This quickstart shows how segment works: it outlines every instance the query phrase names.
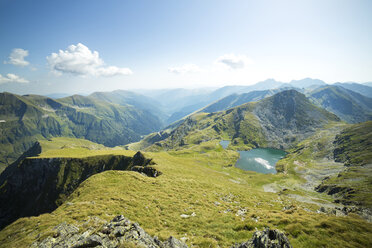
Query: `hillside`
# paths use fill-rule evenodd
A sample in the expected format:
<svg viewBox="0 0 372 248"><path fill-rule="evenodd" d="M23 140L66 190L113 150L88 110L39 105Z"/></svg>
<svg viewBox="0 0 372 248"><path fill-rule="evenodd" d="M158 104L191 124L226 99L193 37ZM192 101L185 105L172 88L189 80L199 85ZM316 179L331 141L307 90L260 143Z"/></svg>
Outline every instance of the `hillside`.
<svg viewBox="0 0 372 248"><path fill-rule="evenodd" d="M355 123L367 121L372 119L372 99L360 94L350 90L343 88L339 86L325 86L312 91L308 95L315 104L335 114L343 120L349 123Z"/></svg>
<svg viewBox="0 0 372 248"><path fill-rule="evenodd" d="M371 177L372 152L371 147L371 137L372 121L351 125L343 124L332 125L325 129L320 130L313 136L301 142L294 148L290 150L286 157L278 162L276 166L278 170L287 174L296 176L304 179L300 185L290 185L286 186L287 190L285 194L292 196L294 192L301 190L315 190L316 192L331 196L334 204L342 204L344 210L348 212L357 213L370 222L372 221L372 209L371 194L372 190ZM277 189L278 185L271 185L271 188ZM323 211L330 211L328 205ZM295 198L300 199L297 195Z"/></svg>
<svg viewBox="0 0 372 248"><path fill-rule="evenodd" d="M155 117L159 119L158 121L162 123L169 117L163 112L161 104L157 101L150 97L133 92L124 90L116 90L111 92L96 92L89 95L91 97L97 99L101 101L118 104L123 106L127 106L129 105L134 107L138 109L144 110L151 113Z"/></svg>
<svg viewBox="0 0 372 248"><path fill-rule="evenodd" d="M21 96L9 93L0 93L0 162L2 169L17 159L20 155L34 144L37 140L63 136L66 137L74 137L86 139L109 146L122 145L140 140L141 136L156 131L162 126L157 117L146 111L135 108L131 106L122 106L99 101L93 98L76 95L56 100L47 97L35 95L29 95Z"/></svg>
<svg viewBox="0 0 372 248"><path fill-rule="evenodd" d="M372 119L372 99L350 90L337 86L318 86L313 89L308 87L305 91L308 98L316 105L338 116L340 119L349 123L354 123L363 122ZM202 112L210 113L224 110L250 102L258 101L274 94L288 89L287 87L274 90L256 91L240 94L233 94L223 98L211 104L200 110ZM300 92L298 88L295 89Z"/></svg>
<svg viewBox="0 0 372 248"><path fill-rule="evenodd" d="M262 174L241 170L227 165L235 163L239 153L222 149L217 140L203 143L193 148L167 152L145 153L145 158L151 158L156 164L156 168L163 172L161 176L154 178L130 171L107 171L93 175L86 180L52 212L33 217L19 219L0 231L0 247L27 247L34 242L43 240L49 236L57 235L55 227L64 222L78 226L80 232L99 230L100 224L122 214L134 222L138 222L145 231L153 236L157 236L162 241L172 236L184 241L190 246L205 247L229 247L235 243L248 240L256 229L261 230L265 227L281 229L286 233L293 247L367 247L372 242L370 234L372 230L371 224L352 213L346 214L341 211L342 205L332 203L333 199L329 195L303 190L299 187L303 179L290 173L270 174ZM72 152L71 148L54 148L36 158L26 159L27 163L59 160L62 154L78 154L81 159L86 160L97 151L91 150L84 156L84 152ZM115 156L133 156L134 151L117 150L108 152L114 152ZM330 208L331 205L338 214L319 212L320 207ZM265 190L269 185L277 185L280 190L275 192ZM78 160L71 155L71 163ZM98 157L94 160L99 161L102 157ZM50 142L50 147L55 146ZM310 140L315 140L313 136Z"/></svg>
<svg viewBox="0 0 372 248"><path fill-rule="evenodd" d="M340 134L336 136L334 144L335 144L334 157L336 161L343 163L348 167L337 175L326 179L316 188L320 192L325 192L335 197L338 202L342 202L344 204L368 207L368 212L366 213L372 214L372 136L372 121L362 123L353 125L343 130Z"/></svg>
<svg viewBox="0 0 372 248"><path fill-rule="evenodd" d="M334 85L343 87L344 88L358 93L367 97L372 98L372 85L369 84L371 83L362 84L350 82L351 83L335 83Z"/></svg>
<svg viewBox="0 0 372 248"><path fill-rule="evenodd" d="M157 143L151 146L150 150L168 149L187 147L207 141L215 139L226 139L231 140L231 145L237 148L244 149L249 149L255 147L264 147L289 148L315 133L316 129L322 127L331 122L339 121L338 117L314 105L302 94L294 90L289 90L278 93L255 103L248 103L225 111L208 114L204 113L197 113L187 118L182 122L173 130L166 130L155 135L147 136L136 148L143 148L150 143L151 140Z"/></svg>

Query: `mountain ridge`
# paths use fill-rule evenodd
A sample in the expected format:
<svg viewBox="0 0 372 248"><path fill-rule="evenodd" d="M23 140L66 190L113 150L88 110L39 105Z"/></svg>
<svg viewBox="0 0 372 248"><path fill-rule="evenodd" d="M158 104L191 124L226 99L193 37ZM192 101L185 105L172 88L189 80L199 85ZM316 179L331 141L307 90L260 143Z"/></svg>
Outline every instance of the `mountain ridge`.
<svg viewBox="0 0 372 248"><path fill-rule="evenodd" d="M138 109L131 106L121 106L116 104L106 103L93 98L76 95L55 100L44 96L34 95L26 95L22 96L9 93L0 93L0 130L1 134L0 141L0 154L2 169L17 159L20 155L34 144L39 139L47 139L61 136L83 138L109 146L124 145L128 143L140 140L141 136L160 129L161 124L157 118L147 111Z"/></svg>

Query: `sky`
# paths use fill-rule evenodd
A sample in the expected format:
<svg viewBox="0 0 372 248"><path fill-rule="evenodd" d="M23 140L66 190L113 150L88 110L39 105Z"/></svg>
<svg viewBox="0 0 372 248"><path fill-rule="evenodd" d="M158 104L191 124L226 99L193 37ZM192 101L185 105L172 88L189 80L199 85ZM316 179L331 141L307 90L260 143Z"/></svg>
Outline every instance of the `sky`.
<svg viewBox="0 0 372 248"><path fill-rule="evenodd" d="M372 0L262 0L258 1L242 0L202 0L156 0L108 1L88 0L0 0L0 91L8 91L19 94L82 93L120 89L137 89L219 87L227 85L250 85L269 78L285 82L308 77L320 79L327 83L342 82L372 82Z"/></svg>

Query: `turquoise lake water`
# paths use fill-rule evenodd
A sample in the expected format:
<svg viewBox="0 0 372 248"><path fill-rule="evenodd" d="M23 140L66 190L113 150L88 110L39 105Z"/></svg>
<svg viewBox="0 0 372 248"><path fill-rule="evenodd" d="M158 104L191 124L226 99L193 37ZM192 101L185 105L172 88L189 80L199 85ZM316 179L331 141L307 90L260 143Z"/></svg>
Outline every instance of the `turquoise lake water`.
<svg viewBox="0 0 372 248"><path fill-rule="evenodd" d="M239 151L240 157L235 165L235 166L244 170L253 171L266 174L270 173L274 174L276 173L275 164L282 158L286 155L286 152L277 149L265 148L257 148L247 151Z"/></svg>

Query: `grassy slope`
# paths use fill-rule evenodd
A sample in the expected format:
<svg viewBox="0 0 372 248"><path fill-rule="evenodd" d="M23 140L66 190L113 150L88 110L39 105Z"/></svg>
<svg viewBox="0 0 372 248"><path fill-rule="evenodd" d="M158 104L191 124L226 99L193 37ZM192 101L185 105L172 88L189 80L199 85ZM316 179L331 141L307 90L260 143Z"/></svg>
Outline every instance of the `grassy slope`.
<svg viewBox="0 0 372 248"><path fill-rule="evenodd" d="M58 136L84 138L109 146L122 145L139 140L141 135L147 134L160 128L161 124L157 118L144 110L136 109L130 106L123 106L102 102L92 98L77 95L56 100L41 96L35 95L27 95L23 96L7 93L0 93L0 120L6 120L0 123L0 172L8 165L17 159L22 153L33 145L36 140L43 140Z"/></svg>
<svg viewBox="0 0 372 248"><path fill-rule="evenodd" d="M329 125L327 129L321 130L314 136L301 142L297 147L293 148L287 156L278 162L277 167L278 171L285 171L290 174L296 176L301 177L301 175L311 175L312 185L314 188L320 184L325 188L327 193L332 189L339 188L339 193L333 194L337 202L341 202L349 205L355 205L368 208L372 208L372 148L372 121L353 125L341 124ZM335 163L334 159L337 161L343 163ZM327 176L330 178L322 181ZM342 166L344 162L346 166Z"/></svg>
<svg viewBox="0 0 372 248"><path fill-rule="evenodd" d="M254 106L254 103L249 103L236 108L225 111L210 114L204 113L198 113L189 117L174 130L173 130L168 138L151 146L148 150L153 151L157 151L165 149L182 149L189 148L207 141L214 140L227 139L232 140L230 148L237 149L248 150L256 146L264 146L265 142L260 125L257 119L251 112ZM146 139L133 147L144 147L147 141Z"/></svg>
<svg viewBox="0 0 372 248"><path fill-rule="evenodd" d="M330 178L322 183L323 186L337 186L349 191L336 194L336 195L343 203L354 204L372 209L372 121L362 123L353 125L352 125L341 132L336 138L335 145L336 149L334 154L337 161L344 162L348 167L338 175Z"/></svg>
<svg viewBox="0 0 372 248"><path fill-rule="evenodd" d="M247 240L255 230L268 226L283 229L289 236L291 242L294 247L368 247L372 242L372 225L351 214L347 217L337 217L314 213L318 205L300 203L281 194L267 193L262 190L263 185L280 181L298 180L290 174L264 175L240 170L226 165L234 163L238 156L237 152L222 149L217 141L209 141L193 148L176 151L153 153L146 153L146 157L152 157L157 164L156 167L165 174L157 178L150 178L134 172L109 171L95 175L83 182L64 204L52 213L30 218L22 218L0 231L0 247L7 247L11 246L26 247L41 234L40 239L52 233L52 227L64 221L71 223L82 223L93 215L108 220L118 214L123 214L130 219L137 222L152 235L157 235L163 239L171 235L181 238L186 236L188 244L203 247L227 247L236 242ZM49 154L40 156L62 155L63 151L49 150ZM134 151L116 150L116 154L133 155ZM185 219L180 217L181 213L189 215L194 212L196 216ZM244 215L237 216L238 211L244 208L248 212ZM295 205L294 209L284 211L283 206Z"/></svg>

